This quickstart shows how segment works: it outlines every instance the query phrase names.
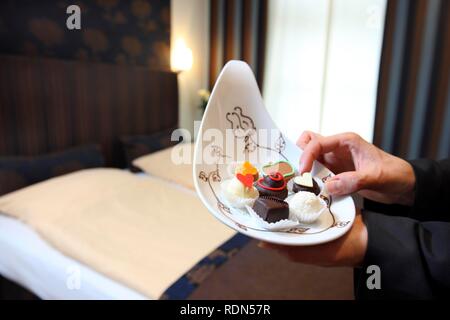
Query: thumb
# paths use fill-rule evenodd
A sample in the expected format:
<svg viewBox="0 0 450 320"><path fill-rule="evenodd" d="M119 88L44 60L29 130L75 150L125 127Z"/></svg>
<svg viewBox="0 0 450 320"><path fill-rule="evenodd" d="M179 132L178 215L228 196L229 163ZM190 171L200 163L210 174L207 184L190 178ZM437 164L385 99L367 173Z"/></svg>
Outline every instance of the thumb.
<svg viewBox="0 0 450 320"><path fill-rule="evenodd" d="M345 172L337 175L330 179L326 183L326 188L328 192L332 195L346 195L357 192L365 187L365 176L359 172L355 171L348 171L350 172Z"/></svg>

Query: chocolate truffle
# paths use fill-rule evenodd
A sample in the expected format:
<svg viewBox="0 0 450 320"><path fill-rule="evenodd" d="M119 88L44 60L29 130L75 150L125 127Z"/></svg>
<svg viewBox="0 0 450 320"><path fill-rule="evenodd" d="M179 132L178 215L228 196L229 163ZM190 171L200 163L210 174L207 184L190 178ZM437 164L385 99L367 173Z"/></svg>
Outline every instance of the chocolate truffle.
<svg viewBox="0 0 450 320"><path fill-rule="evenodd" d="M260 196L269 196L276 197L283 200L287 197L288 191L286 185L286 181L283 177L281 173L277 172L263 177L258 180L255 184L256 189L259 191Z"/></svg>
<svg viewBox="0 0 450 320"><path fill-rule="evenodd" d="M264 220L270 223L274 223L284 219L288 219L289 215L289 207L288 203L275 197L269 197L263 196L258 198L253 205L253 210Z"/></svg>
<svg viewBox="0 0 450 320"><path fill-rule="evenodd" d="M293 185L292 190L295 194L296 193L300 191L304 191L314 193L315 195L319 195L321 190L318 184L314 178L310 177L310 178L312 182L312 186L307 184L302 181L302 179L297 179L297 177L296 176L293 180Z"/></svg>

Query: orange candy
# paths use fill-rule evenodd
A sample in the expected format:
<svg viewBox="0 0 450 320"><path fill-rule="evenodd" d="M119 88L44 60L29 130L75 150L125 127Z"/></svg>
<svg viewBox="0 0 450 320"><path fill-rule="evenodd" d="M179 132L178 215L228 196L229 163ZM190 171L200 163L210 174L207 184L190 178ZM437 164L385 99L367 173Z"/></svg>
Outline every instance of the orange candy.
<svg viewBox="0 0 450 320"><path fill-rule="evenodd" d="M250 162L246 161L242 164L242 174L246 175L247 174L255 175L259 172L258 171Z"/></svg>

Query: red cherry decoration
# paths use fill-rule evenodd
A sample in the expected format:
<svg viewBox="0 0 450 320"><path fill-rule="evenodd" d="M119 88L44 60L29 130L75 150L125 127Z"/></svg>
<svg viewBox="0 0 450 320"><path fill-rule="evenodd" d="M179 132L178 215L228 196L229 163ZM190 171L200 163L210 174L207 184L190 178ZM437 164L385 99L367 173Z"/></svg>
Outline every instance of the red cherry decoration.
<svg viewBox="0 0 450 320"><path fill-rule="evenodd" d="M238 173L237 172L236 176L239 181L245 186L249 188L252 187L253 183L253 175L251 174L247 174L245 175Z"/></svg>

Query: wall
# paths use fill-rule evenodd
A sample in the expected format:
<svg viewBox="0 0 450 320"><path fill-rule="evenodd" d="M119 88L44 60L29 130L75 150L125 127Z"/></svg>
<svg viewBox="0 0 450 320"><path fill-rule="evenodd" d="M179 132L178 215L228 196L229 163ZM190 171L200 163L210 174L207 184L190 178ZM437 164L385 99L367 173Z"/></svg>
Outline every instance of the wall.
<svg viewBox="0 0 450 320"><path fill-rule="evenodd" d="M197 93L199 89L208 88L209 34L209 0L109 0L83 1L18 0L0 2L0 53L49 56L58 58L147 65L154 69L170 69L170 44L180 37L184 39L187 45L193 52L193 65L191 70L179 73L180 126L188 129L193 133L193 120L201 120L201 112L198 106L200 101ZM65 28L66 9L69 4L77 4L81 6L82 22L82 31L70 31Z"/></svg>
<svg viewBox="0 0 450 320"><path fill-rule="evenodd" d="M61 1L47 0L10 0L0 2L0 53L39 56L104 62L108 63L146 65L153 69L164 70L169 70L170 32L170 0L107 0ZM73 3L81 7L81 30L67 30L66 25L66 8Z"/></svg>
<svg viewBox="0 0 450 320"><path fill-rule="evenodd" d="M205 0L171 0L171 19L172 23L171 40L172 45L179 38L183 38L188 47L192 50L193 56L193 64L191 70L181 72L178 76L179 84L180 122L180 127L188 129L192 134L194 129L193 122L201 119L201 113L199 108L200 100L198 96L198 90L208 87L209 36L209 1Z"/></svg>

